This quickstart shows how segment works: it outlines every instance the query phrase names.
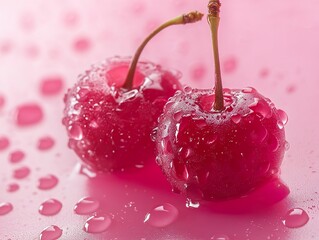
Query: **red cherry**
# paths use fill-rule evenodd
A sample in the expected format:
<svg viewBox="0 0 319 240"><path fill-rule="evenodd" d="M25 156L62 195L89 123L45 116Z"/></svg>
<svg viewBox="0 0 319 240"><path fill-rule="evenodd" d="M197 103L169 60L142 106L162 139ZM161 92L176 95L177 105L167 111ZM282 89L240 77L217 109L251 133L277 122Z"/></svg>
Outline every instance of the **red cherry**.
<svg viewBox="0 0 319 240"><path fill-rule="evenodd" d="M215 88L211 90L198 90L187 87L182 91L178 91L167 103L159 120L156 142L158 151L157 161L173 187L176 191L186 194L189 199L194 200L206 199L211 200L217 200L243 196L249 192L273 178L278 177L280 165L283 159L286 145L284 127L287 121L287 115L281 110L276 109L273 103L252 88L230 90L222 88L217 37L220 4L219 0L211 0L209 4L209 12L208 19L211 27L214 51L216 79Z"/></svg>
<svg viewBox="0 0 319 240"><path fill-rule="evenodd" d="M98 65L94 66L79 77L78 81L73 88L69 90L65 98L65 106L63 123L66 127L69 137L69 147L87 164L93 169L103 171L111 171L139 165L150 159L155 157L155 145L150 136L157 123L157 119L162 112L163 108L169 97L173 96L176 90L181 89L181 85L178 80L180 77L179 73L175 73L164 69L150 62L138 62L139 57L147 42L160 31L168 26L193 22L200 20L203 14L194 12L174 19L162 25L147 38L138 49L133 59L118 57L110 58Z"/></svg>

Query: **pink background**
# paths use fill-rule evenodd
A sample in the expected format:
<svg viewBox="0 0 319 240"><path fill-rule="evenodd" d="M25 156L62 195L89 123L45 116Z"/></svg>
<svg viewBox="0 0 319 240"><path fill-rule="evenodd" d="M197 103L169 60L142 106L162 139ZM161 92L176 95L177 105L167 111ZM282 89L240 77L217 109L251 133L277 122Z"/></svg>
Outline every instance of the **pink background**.
<svg viewBox="0 0 319 240"><path fill-rule="evenodd" d="M219 40L223 73L224 86L230 88L253 86L287 112L290 118L285 132L290 145L282 167L282 178L292 191L287 198L273 206L239 214L212 211L205 208L186 209L184 198L170 192L170 188L157 169L154 174L147 169L119 176L107 175L91 179L78 173L79 167L78 160L74 153L67 148L67 135L61 123L63 104L63 92L74 84L77 76L92 64L115 55L132 55L137 46L151 29L166 20L191 10L199 10L206 12L206 1L176 0L149 1L145 0L103 0L10 1L0 0L0 96L5 97L5 104L0 109L0 137L7 136L10 140L10 146L0 152L0 202L11 202L15 209L5 216L0 216L0 239L36 239L44 228L53 224L63 229L62 239L210 239L218 234L226 235L231 239L275 239L303 240L319 238L319 147L319 118L317 100L319 81L318 57L319 53L319 20L318 16L319 2L315 0L302 1L292 0L273 1L259 0L223 0ZM177 69L184 73L181 82L196 87L213 87L213 66L210 34L206 20L193 25L172 27L164 32L150 43L142 57L170 68ZM88 217L73 214L73 205L83 196L93 196L101 200L101 211L115 216L107 232L95 235L85 233L81 228ZM165 202L173 203L180 212L179 218L166 228L156 228L143 223L145 214L154 207ZM18 105L31 102L40 104L44 112L44 119L40 124L22 128L15 125L15 110ZM310 220L305 226L297 229L289 229L283 226L281 219L290 208L301 207L309 214ZM65 89L59 95L49 97L41 95L39 88L42 78L54 75L63 76ZM45 217L38 213L39 204L53 196L64 204L61 212L54 217ZM43 191L36 189L38 178L47 174L55 174L59 179L59 184L51 190ZM39 138L47 135L55 138L55 146L47 151L39 151L36 147ZM26 179L18 180L12 179L12 171L21 166L28 166L32 172ZM21 163L13 164L8 161L9 153L18 149L23 150L27 155ZM7 185L13 182L19 183L20 189L12 194L6 191Z"/></svg>

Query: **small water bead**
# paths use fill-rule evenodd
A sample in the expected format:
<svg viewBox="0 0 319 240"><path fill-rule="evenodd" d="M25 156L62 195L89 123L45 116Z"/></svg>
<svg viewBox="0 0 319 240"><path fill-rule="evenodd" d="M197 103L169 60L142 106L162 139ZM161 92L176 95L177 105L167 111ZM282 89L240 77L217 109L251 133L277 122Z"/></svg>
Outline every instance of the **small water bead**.
<svg viewBox="0 0 319 240"><path fill-rule="evenodd" d="M58 76L47 76L49 77L44 77L41 82L40 89L41 93L46 96L50 96L58 94L62 91L63 87L63 81L62 77Z"/></svg>
<svg viewBox="0 0 319 240"><path fill-rule="evenodd" d="M230 238L228 236L224 235L215 235L210 239L213 240L230 240Z"/></svg>
<svg viewBox="0 0 319 240"><path fill-rule="evenodd" d="M243 88L242 91L244 93L256 93L257 92L256 89L255 89L251 87L245 87L247 88Z"/></svg>
<svg viewBox="0 0 319 240"><path fill-rule="evenodd" d="M38 183L38 188L42 190L48 190L54 188L58 183L58 178L56 176L49 174L49 175L39 178Z"/></svg>
<svg viewBox="0 0 319 240"><path fill-rule="evenodd" d="M83 230L88 233L100 233L104 232L108 229L111 224L112 221L110 216L106 215L98 215L96 216L92 216L86 220L85 224L84 225Z"/></svg>
<svg viewBox="0 0 319 240"><path fill-rule="evenodd" d="M232 116L231 119L235 124L237 124L241 121L242 117L240 114L236 114Z"/></svg>
<svg viewBox="0 0 319 240"><path fill-rule="evenodd" d="M25 153L24 152L20 150L15 150L17 151L12 151L14 152L10 153L9 157L9 161L12 163L16 163L20 162L24 159L25 155Z"/></svg>
<svg viewBox="0 0 319 240"><path fill-rule="evenodd" d="M176 112L175 112L173 116L174 120L178 122L180 121L183 116L183 112L181 110Z"/></svg>
<svg viewBox="0 0 319 240"><path fill-rule="evenodd" d="M279 129L283 129L284 127L284 123L283 125L282 121L277 121L277 125Z"/></svg>
<svg viewBox="0 0 319 240"><path fill-rule="evenodd" d="M63 231L58 227L54 225L50 225L52 226L49 226L42 231L39 237L40 240L55 240L59 239L62 235Z"/></svg>
<svg viewBox="0 0 319 240"><path fill-rule="evenodd" d="M158 206L145 215L144 223L147 223L152 226L157 227L164 227L169 225L173 223L177 218L179 214L179 212L177 208L171 204L169 203L165 203L163 204Z"/></svg>
<svg viewBox="0 0 319 240"><path fill-rule="evenodd" d="M16 110L16 124L19 126L27 126L36 124L40 122L43 118L43 113L42 109L39 105L34 103L29 103L31 104L26 104L18 106Z"/></svg>
<svg viewBox="0 0 319 240"><path fill-rule="evenodd" d="M86 166L82 164L80 164L79 171L80 174L85 176L89 178L95 178L97 176L97 172L96 172L92 170Z"/></svg>
<svg viewBox="0 0 319 240"><path fill-rule="evenodd" d="M263 118L270 118L272 116L272 112L271 109L266 101L262 101L261 99L255 98L253 103L249 105L249 108L256 113L260 114Z"/></svg>
<svg viewBox="0 0 319 240"><path fill-rule="evenodd" d="M91 46L91 43L89 39L85 37L80 37L76 39L75 40L73 43L73 47L74 51L77 51L75 52L81 53L85 52L89 50Z"/></svg>
<svg viewBox="0 0 319 240"><path fill-rule="evenodd" d="M188 86L185 86L183 89L185 93L191 93L192 92L192 88Z"/></svg>
<svg viewBox="0 0 319 240"><path fill-rule="evenodd" d="M83 137L83 133L81 127L77 124L73 124L68 127L68 133L70 138L76 140L81 140Z"/></svg>
<svg viewBox="0 0 319 240"><path fill-rule="evenodd" d="M9 139L6 137L0 137L0 151L7 149L9 147L10 143Z"/></svg>
<svg viewBox="0 0 319 240"><path fill-rule="evenodd" d="M7 214L13 210L13 207L11 203L6 202L2 202L1 204L0 202L0 217L1 215L5 215Z"/></svg>
<svg viewBox="0 0 319 240"><path fill-rule="evenodd" d="M21 167L17 169L16 168L13 172L13 177L17 179L21 179L25 178L29 175L31 171L28 167L24 166L22 167Z"/></svg>
<svg viewBox="0 0 319 240"><path fill-rule="evenodd" d="M283 110L279 109L277 111L279 118L283 125L286 125L288 121L288 115Z"/></svg>
<svg viewBox="0 0 319 240"><path fill-rule="evenodd" d="M300 208L294 208L289 210L282 220L282 222L286 227L291 228L296 228L304 226L309 220L309 217L305 210L304 210Z"/></svg>
<svg viewBox="0 0 319 240"><path fill-rule="evenodd" d="M15 183L12 183L8 185L7 188L7 192L15 192L19 190L20 188L20 186L19 185Z"/></svg>
<svg viewBox="0 0 319 240"><path fill-rule="evenodd" d="M186 207L189 208L199 208L200 207L200 203L198 202L192 201L191 199L187 199L186 203Z"/></svg>
<svg viewBox="0 0 319 240"><path fill-rule="evenodd" d="M153 129L150 135L152 141L155 142L156 141L157 131L158 133L158 128L157 127Z"/></svg>
<svg viewBox="0 0 319 240"><path fill-rule="evenodd" d="M83 197L85 198L81 198L75 205L74 208L74 212L79 215L83 215L92 213L97 211L98 210L100 206L100 202L97 200L91 197Z"/></svg>
<svg viewBox="0 0 319 240"><path fill-rule="evenodd" d="M54 146L55 142L53 138L48 136L44 136L46 137L43 137L39 139L37 144L37 148L42 151L51 149Z"/></svg>
<svg viewBox="0 0 319 240"><path fill-rule="evenodd" d="M39 208L39 213L46 216L50 216L55 215L60 212L60 211L62 208L62 203L59 201L55 199L49 199L41 204Z"/></svg>

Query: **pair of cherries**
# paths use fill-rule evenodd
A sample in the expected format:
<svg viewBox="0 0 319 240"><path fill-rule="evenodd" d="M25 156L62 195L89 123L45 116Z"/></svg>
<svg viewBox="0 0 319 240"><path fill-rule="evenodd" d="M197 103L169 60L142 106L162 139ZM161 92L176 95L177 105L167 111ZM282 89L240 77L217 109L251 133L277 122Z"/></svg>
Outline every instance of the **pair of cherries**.
<svg viewBox="0 0 319 240"><path fill-rule="evenodd" d="M156 160L174 189L192 199L218 200L242 196L272 178L278 176L285 149L285 138L284 125L287 121L287 116L282 110L278 110L271 101L260 94L254 88L236 89L222 88L218 51L217 30L218 30L220 2L216 0L210 0L208 18L212 32L216 76L214 89L199 90L181 86L178 75L150 62L138 62L139 57L147 42L159 32L168 26L195 22L201 19L204 14L193 12L176 18L162 25L147 38L138 49L133 59L118 57L111 58L95 66L80 76L75 86L66 93L63 123L66 127L69 135L69 146L88 166L97 171L114 171L141 165L154 159L157 151ZM155 143L150 137L155 134Z"/></svg>

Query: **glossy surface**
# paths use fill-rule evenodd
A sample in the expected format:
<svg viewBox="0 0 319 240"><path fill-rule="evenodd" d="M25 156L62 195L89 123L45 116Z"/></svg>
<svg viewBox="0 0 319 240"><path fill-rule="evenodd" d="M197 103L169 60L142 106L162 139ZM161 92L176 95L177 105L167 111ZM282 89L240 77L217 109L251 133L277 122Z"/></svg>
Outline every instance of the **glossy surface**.
<svg viewBox="0 0 319 240"><path fill-rule="evenodd" d="M265 239L276 240L309 240L318 239L319 217L319 148L319 116L317 112L318 92L318 58L319 54L318 15L319 2L315 0L301 1L293 0L271 1L261 0L223 0L220 27L220 45L221 63L232 62L231 70L223 75L224 87L240 89L251 85L275 103L277 107L285 110L289 116L289 122L286 126L286 137L290 144L281 168L281 177L290 189L290 195L282 184L272 183L260 192L255 192L257 201L242 199L212 204L203 204L197 209L185 207L185 198L170 191L171 187L156 165L121 173L100 175L81 167L79 158L67 146L67 138L64 127L61 123L63 108L63 93L74 84L77 76L94 63L116 54L123 56L132 54L145 33L161 22L186 11L196 9L206 12L206 1L176 0L148 1L144 0L81 0L31 1L0 1L0 95L6 100L0 107L0 202L10 202L14 210L0 217L0 239L38 239L42 231L48 226L55 225L63 230L60 240L86 239L93 240L108 239L201 240L221 237L232 240ZM174 68L183 72L182 82L193 87L206 88L212 86L213 74L210 33L205 20L197 24L169 29L148 46L142 58L155 62L168 69ZM99 214L110 214L113 222L105 232L97 234L86 233L83 229L86 220L94 214L82 216L73 213L74 205L87 195L100 201ZM144 223L145 215L154 208L168 202L178 209L179 215L173 223L163 228L154 227ZM14 113L17 106L34 101L40 105L44 114L43 120L37 124L21 128L16 125ZM281 221L292 208L301 208L307 212L310 220L301 228L286 228ZM56 95L44 96L39 90L44 76L62 76L63 90ZM38 213L39 205L52 197L62 202L63 207L57 215L47 217ZM49 174L55 175L60 180L56 187L46 191L38 189L38 179ZM49 151L41 151L37 148L38 140L44 136L51 136L56 143ZM31 168L30 176L23 179L13 179L12 174L15 169L24 166ZM8 161L10 152L21 149L26 155L22 162L13 164ZM16 192L7 192L7 185L17 183L20 187ZM81 52L73 46L80 40L84 43ZM269 203L264 195L277 197ZM3 149L3 137L8 140ZM276 185L278 190L275 195L273 189ZM285 196L284 200L272 204Z"/></svg>

